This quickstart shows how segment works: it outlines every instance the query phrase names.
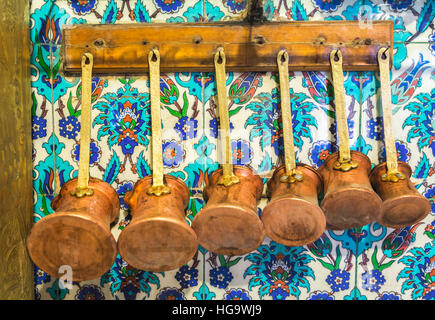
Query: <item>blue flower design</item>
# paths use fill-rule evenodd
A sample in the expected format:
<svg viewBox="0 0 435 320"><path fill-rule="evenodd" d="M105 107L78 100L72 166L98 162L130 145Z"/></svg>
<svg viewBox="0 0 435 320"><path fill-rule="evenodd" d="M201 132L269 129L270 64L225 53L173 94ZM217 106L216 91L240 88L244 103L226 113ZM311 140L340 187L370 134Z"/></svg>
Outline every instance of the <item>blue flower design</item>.
<svg viewBox="0 0 435 320"><path fill-rule="evenodd" d="M309 300L334 300L334 297L327 292L324 292L314 291L310 296L308 299Z"/></svg>
<svg viewBox="0 0 435 320"><path fill-rule="evenodd" d="M176 141L172 140L173 141L164 142L163 147L162 145L163 151L163 164L167 167L173 168L177 167L180 163L182 163L185 156L185 152L182 147L182 146L177 143Z"/></svg>
<svg viewBox="0 0 435 320"><path fill-rule="evenodd" d="M44 118L36 116L33 116L32 119L32 139L42 138L46 136L46 126L47 122Z"/></svg>
<svg viewBox="0 0 435 320"><path fill-rule="evenodd" d="M34 268L34 274L35 284L37 285L50 282L51 280L51 276L46 273L35 265Z"/></svg>
<svg viewBox="0 0 435 320"><path fill-rule="evenodd" d="M59 128L60 132L59 132L61 136L70 139L75 139L77 135L81 128L80 123L76 117L72 116L68 116L59 120Z"/></svg>
<svg viewBox="0 0 435 320"><path fill-rule="evenodd" d="M405 143L401 141L396 141L395 144L397 156L397 158L399 161L408 162L408 161L410 158L411 154L407 147ZM382 162L387 160L386 159L385 145L384 145L381 150L380 158Z"/></svg>
<svg viewBox="0 0 435 320"><path fill-rule="evenodd" d="M324 162L329 155L337 151L338 150L336 145L331 143L330 141L318 140L320 141L315 142L309 151L308 155L312 163L315 167L320 167Z"/></svg>
<svg viewBox="0 0 435 320"><path fill-rule="evenodd" d="M291 294L298 298L301 292L300 288L302 287L309 291L310 289L310 284L307 278L309 277L314 278L314 272L308 265L310 261L315 260L309 255L304 253L306 249L302 247L290 247L279 244L273 241L268 245L262 245L254 252L246 256L245 259L251 261L252 265L247 268L243 276L252 276L249 282L249 288L256 286L260 286L258 293L261 299L266 293L276 300L280 299L284 299Z"/></svg>
<svg viewBox="0 0 435 320"><path fill-rule="evenodd" d="M387 2L390 6L391 9L395 11L402 11L407 9L413 5L414 0L387 0Z"/></svg>
<svg viewBox="0 0 435 320"><path fill-rule="evenodd" d="M326 282L330 285L331 289L335 292L342 290L345 290L349 288L349 281L350 275L347 271L338 269L334 269L328 276L326 280Z"/></svg>
<svg viewBox="0 0 435 320"><path fill-rule="evenodd" d="M376 292L379 291L380 287L385 283L385 278L382 274L381 271L375 269L375 270L368 271L362 274L362 281L363 279L362 287L366 290L368 290L372 292Z"/></svg>
<svg viewBox="0 0 435 320"><path fill-rule="evenodd" d="M428 199L430 200L431 204L431 209L432 213L435 213L435 184L432 184L434 185L429 186L426 190L423 195Z"/></svg>
<svg viewBox="0 0 435 320"><path fill-rule="evenodd" d="M198 121L195 119L184 116L185 117L181 117L177 123L174 128L175 130L183 141L189 139L195 138L197 135L197 129Z"/></svg>
<svg viewBox="0 0 435 320"><path fill-rule="evenodd" d="M326 11L330 12L334 11L343 4L343 0L313 0L313 3L318 6L318 8L322 11Z"/></svg>
<svg viewBox="0 0 435 320"><path fill-rule="evenodd" d="M90 144L90 157L89 162L90 166L92 166L99 162L102 152L96 141L92 140ZM72 157L75 161L79 162L80 154L80 144L77 142L72 151Z"/></svg>
<svg viewBox="0 0 435 320"><path fill-rule="evenodd" d="M126 300L135 300L139 292L144 292L149 296L151 289L150 283L154 285L158 288L160 285L159 277L154 273L136 269L127 264L118 254L114 263L110 270L101 277L100 286L104 286L106 283L110 283L110 290L114 296L118 291L122 292Z"/></svg>
<svg viewBox="0 0 435 320"><path fill-rule="evenodd" d="M426 300L435 300L435 290L432 290L430 291L426 294L424 295L423 299Z"/></svg>
<svg viewBox="0 0 435 320"><path fill-rule="evenodd" d="M120 146L123 153L123 154L128 155L129 155L133 154L134 150L135 147L139 145L138 144L136 140L128 136L126 136L119 142L119 146Z"/></svg>
<svg viewBox="0 0 435 320"><path fill-rule="evenodd" d="M211 269L209 273L210 277L210 284L215 287L221 288L222 289L226 288L233 278L233 274L229 271L228 267L221 266L216 268Z"/></svg>
<svg viewBox="0 0 435 320"><path fill-rule="evenodd" d="M75 14L82 15L87 14L93 10L95 9L97 1L95 0L68 0L68 4L72 7Z"/></svg>
<svg viewBox="0 0 435 320"><path fill-rule="evenodd" d="M383 127L384 127L383 122L383 118L381 117L377 117L375 118L376 119L372 118L367 122L368 133L367 131L367 137L372 139L379 140L383 140L384 136L384 132Z"/></svg>
<svg viewBox="0 0 435 320"><path fill-rule="evenodd" d="M233 13L237 13L245 9L246 8L247 0L224 0L224 6L225 6Z"/></svg>
<svg viewBox="0 0 435 320"><path fill-rule="evenodd" d="M121 78L124 87L119 88L117 93L106 93L92 108L100 111L93 122L93 126L97 125L100 126L98 130L98 139L104 136L108 136L107 142L110 149L116 144L120 146L124 155L130 157L133 153L136 146L140 145L147 146L149 142L147 135L150 135L150 122L149 93L139 93L137 89L130 85L135 81L131 79L127 82Z"/></svg>
<svg viewBox="0 0 435 320"><path fill-rule="evenodd" d="M100 287L90 284L92 285L86 285L80 288L77 292L76 297L75 295L76 300L102 300L106 299Z"/></svg>
<svg viewBox="0 0 435 320"><path fill-rule="evenodd" d="M164 13L174 13L178 12L178 9L183 6L184 2L184 0L154 0L155 5Z"/></svg>
<svg viewBox="0 0 435 320"><path fill-rule="evenodd" d="M174 278L178 281L182 288L195 287L198 283L197 279L198 275L198 270L187 265L183 265L176 274Z"/></svg>
<svg viewBox="0 0 435 320"><path fill-rule="evenodd" d="M213 138L217 138L218 136L218 132L220 123L219 119L216 118L212 118L214 119L211 119L209 124L210 130L210 134ZM230 120L230 133L234 128L234 126L232 122Z"/></svg>
<svg viewBox="0 0 435 320"><path fill-rule="evenodd" d="M329 130L333 136L333 139L339 144L338 138L337 135L337 129L336 122L332 122L330 127ZM354 135L354 121L347 119L347 123L349 135L349 139L352 139Z"/></svg>
<svg viewBox="0 0 435 320"><path fill-rule="evenodd" d="M185 300L184 294L182 292L175 288L163 288L158 294L156 298L156 300Z"/></svg>
<svg viewBox="0 0 435 320"><path fill-rule="evenodd" d="M240 289L236 288L237 289L232 289L226 292L225 296L224 294L224 299L227 300L251 300L251 297L249 296L249 292L244 289Z"/></svg>
<svg viewBox="0 0 435 320"><path fill-rule="evenodd" d="M379 295L379 297L375 300L402 300L400 294L399 294L395 292L384 292Z"/></svg>
<svg viewBox="0 0 435 320"><path fill-rule="evenodd" d="M232 152L232 156L233 164L242 165L246 165L250 163L252 159L252 150L251 150L249 142L247 142L242 140L239 140L235 141L231 141Z"/></svg>
<svg viewBox="0 0 435 320"><path fill-rule="evenodd" d="M119 196L120 203L122 208L127 208L127 206L124 201L125 195L127 192L132 190L134 186L134 183L130 181L126 181L124 182L118 186L118 189L116 190Z"/></svg>
<svg viewBox="0 0 435 320"><path fill-rule="evenodd" d="M270 295L272 296L273 300L285 300L289 295L288 289L287 291L286 289L288 288L276 287L278 288L273 288L275 289L271 291Z"/></svg>

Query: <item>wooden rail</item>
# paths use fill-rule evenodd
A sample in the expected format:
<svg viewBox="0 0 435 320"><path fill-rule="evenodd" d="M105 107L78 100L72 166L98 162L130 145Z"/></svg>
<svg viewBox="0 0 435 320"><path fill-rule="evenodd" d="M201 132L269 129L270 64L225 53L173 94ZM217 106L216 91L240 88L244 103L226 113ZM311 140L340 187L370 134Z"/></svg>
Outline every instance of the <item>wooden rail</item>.
<svg viewBox="0 0 435 320"><path fill-rule="evenodd" d="M223 47L227 58L226 68L230 71L277 71L276 56L280 50L285 49L289 55L289 70L330 70L329 54L332 49L340 49L343 55L343 69L359 71L378 70L377 55L378 49L383 46L393 47L393 21L373 21L371 25L361 24L357 21L307 21L303 22L270 22L261 24L231 23L134 24L114 25L75 25L63 29L63 70L66 75L76 74L80 72L81 57L84 52L91 52L94 57L94 74L127 74L148 72L148 52L153 48L158 48L161 55L161 72L201 72L214 71L213 57L218 47Z"/></svg>

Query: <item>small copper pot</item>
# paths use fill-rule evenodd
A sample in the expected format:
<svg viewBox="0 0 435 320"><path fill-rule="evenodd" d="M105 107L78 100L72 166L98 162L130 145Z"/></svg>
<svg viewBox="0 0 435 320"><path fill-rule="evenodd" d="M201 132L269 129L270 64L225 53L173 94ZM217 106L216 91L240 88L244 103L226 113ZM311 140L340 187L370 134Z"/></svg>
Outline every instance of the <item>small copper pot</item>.
<svg viewBox="0 0 435 320"><path fill-rule="evenodd" d="M199 243L206 249L217 254L232 255L242 255L250 252L254 250L261 244L265 237L265 233L263 225L258 215L257 203L261 196L263 188L262 179L257 175L249 167L234 165L233 170L234 174L239 178L239 182L230 186L224 186L217 183L223 172L221 167L211 174L207 185L204 190L204 197L207 202L206 206L195 216L192 222L192 227L195 231L198 237Z"/></svg>
<svg viewBox="0 0 435 320"><path fill-rule="evenodd" d="M374 189L383 201L381 214L378 218L378 222L382 225L393 228L398 228L412 225L423 219L429 214L431 207L429 200L421 195L414 186L410 179L412 172L411 166L404 162L398 161L398 170L405 175L405 179L394 182L382 181L381 176L387 172L387 167L385 162L380 164L373 168L370 176L370 180Z"/></svg>
<svg viewBox="0 0 435 320"><path fill-rule="evenodd" d="M267 193L270 200L268 204L263 210L261 217L268 237L279 243L290 246L302 246L313 242L319 238L325 230L326 224L326 220L323 212L318 204L318 194L322 188L322 179L319 173L313 168L305 164L297 164L296 169L302 173L303 177L303 181L296 181L292 183L285 182L281 182L280 178L286 174L285 165L277 168L268 183Z"/></svg>
<svg viewBox="0 0 435 320"><path fill-rule="evenodd" d="M324 197L320 205L325 215L328 229L339 230L343 230L355 227L360 227L376 221L381 212L382 202L380 198L374 191L370 183L369 176L371 168L371 161L367 156L358 151L351 150L351 156L352 160L358 163L358 166L348 171L334 170L333 165L338 159L340 153L336 152L328 156L324 163L318 170L322 177L324 182Z"/></svg>
<svg viewBox="0 0 435 320"><path fill-rule="evenodd" d="M128 226L120 233L118 240L118 249L123 259L132 266L138 269L155 272L168 271L182 266L192 259L198 248L198 244L196 235L190 226L186 223L185 210L189 201L190 192L184 182L180 179L171 175L164 175L165 184L170 187L171 193L159 196L150 195L146 192L152 186L152 174L136 182L134 189L126 194L124 201L131 209L132 219Z"/></svg>
<svg viewBox="0 0 435 320"><path fill-rule="evenodd" d="M70 180L63 185L59 195L53 199L51 205L55 212L39 220L32 228L27 239L27 248L32 261L45 272L54 277L60 277L59 268L64 265L71 267L73 281L91 280L99 277L109 270L115 260L117 252L115 240L110 230L110 223L116 219L119 213L120 205L118 194L108 183L100 179L89 177L89 187L94 191L93 195L79 198L70 194L77 187L77 178Z"/></svg>

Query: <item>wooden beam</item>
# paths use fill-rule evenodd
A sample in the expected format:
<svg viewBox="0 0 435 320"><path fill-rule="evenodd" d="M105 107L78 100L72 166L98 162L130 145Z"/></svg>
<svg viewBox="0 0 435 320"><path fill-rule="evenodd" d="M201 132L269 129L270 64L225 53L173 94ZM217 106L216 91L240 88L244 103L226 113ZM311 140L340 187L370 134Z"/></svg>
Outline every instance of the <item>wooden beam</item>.
<svg viewBox="0 0 435 320"><path fill-rule="evenodd" d="M377 59L377 51L382 46L393 47L393 21L373 21L371 26L361 25L359 21L306 21L302 22L271 22L260 24L250 24L237 22L211 23L98 25L75 25L63 29L63 69L66 75L79 74L81 57L84 52L91 52L94 56L94 74L127 74L148 72L147 54L153 48L158 48L161 55L161 72L199 72L214 71L213 57L218 47L223 46L227 57L226 69L230 71L277 71L276 56L281 49L286 49L289 54L289 70L330 70L329 55L331 50L338 48L343 52L343 69L359 71L366 70L378 70Z"/></svg>
<svg viewBox="0 0 435 320"><path fill-rule="evenodd" d="M32 170L31 109L30 89L29 18L29 0L2 0L0 4L0 38L2 42L0 49L0 104L2 108L0 115L0 209L0 299L34 299L33 265L28 256L26 246L26 237L32 224L33 208Z"/></svg>

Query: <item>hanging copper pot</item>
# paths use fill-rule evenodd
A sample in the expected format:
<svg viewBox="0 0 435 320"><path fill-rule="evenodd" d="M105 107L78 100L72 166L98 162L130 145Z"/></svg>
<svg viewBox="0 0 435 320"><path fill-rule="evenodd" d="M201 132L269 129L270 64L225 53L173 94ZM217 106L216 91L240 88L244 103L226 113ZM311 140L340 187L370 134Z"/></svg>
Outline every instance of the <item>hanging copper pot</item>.
<svg viewBox="0 0 435 320"><path fill-rule="evenodd" d="M223 175L223 169L219 168L211 174L207 185L204 190L204 198L207 202L206 206L195 216L192 222L192 227L197 235L200 244L206 249L217 254L232 255L242 255L250 252L258 247L264 239L265 234L263 225L258 215L257 203L262 194L263 186L261 178L257 175L249 167L234 165L234 175L238 177L239 182L228 186L218 183Z"/></svg>
<svg viewBox="0 0 435 320"><path fill-rule="evenodd" d="M263 211L261 217L267 235L273 240L284 245L299 246L311 243L321 236L325 228L326 223L324 214L318 205L318 194L322 188L322 179L318 172L310 166L296 163L291 112L291 104L289 92L288 54L284 49L278 53L277 60L279 73L284 149L284 165L276 169L268 183L267 193L270 201Z"/></svg>
<svg viewBox="0 0 435 320"><path fill-rule="evenodd" d="M328 156L326 160L318 170L323 179L324 185L324 197L320 205L324 212L326 219L328 229L335 229L342 230L357 227L361 227L376 220L380 213L382 201L374 191L369 180L369 175L371 167L371 163L369 158L361 152L350 150L349 137L345 107L344 85L342 65L343 58L340 50L332 50L330 54L330 60L332 71L337 128L337 137L339 145L339 151Z"/></svg>
<svg viewBox="0 0 435 320"><path fill-rule="evenodd" d="M89 188L93 191L93 195L78 198L71 194L77 188L78 178L70 180L63 185L59 195L54 198L51 205L55 213L46 216L37 222L32 228L27 239L27 248L32 261L41 269L53 277L60 277L59 268L65 265L71 267L73 282L98 278L110 269L114 262L117 255L116 242L110 230L110 225L118 216L120 205L118 194L109 184L99 179L89 177Z"/></svg>
<svg viewBox="0 0 435 320"><path fill-rule="evenodd" d="M226 93L225 65L226 61L224 50L221 46L215 54L214 59L216 74L216 82L220 123L220 144L223 162L220 168L211 174L204 190L204 198L207 202L206 206L195 216L192 222L192 226L198 237L199 242L204 248L217 254L232 255L241 255L249 252L257 248L263 240L265 235L263 226L257 211L257 203L262 194L263 186L261 178L248 167L232 164L232 153L230 135L228 101Z"/></svg>
<svg viewBox="0 0 435 320"><path fill-rule="evenodd" d="M120 234L118 240L118 249L123 259L132 266L138 269L155 272L167 271L180 267L188 262L194 255L198 247L197 236L185 221L185 210L189 201L190 192L182 180L173 176L163 174L160 104L160 54L157 48L150 50L148 57L150 72L150 90L152 137L152 175L143 178L136 183L133 190L126 194L125 202L131 209L132 219L130 223Z"/></svg>
<svg viewBox="0 0 435 320"><path fill-rule="evenodd" d="M115 240L110 230L110 223L114 221L119 213L120 203L116 191L106 182L89 176L90 141L91 127L91 105L93 56L89 53L84 53L82 59L82 87L81 110L80 153L78 177L69 181L63 185L58 196L54 198L51 205L55 213L47 216L38 221L32 228L27 239L27 246L29 254L34 263L44 271L55 277L59 277L60 266L70 267L72 272L71 276L73 281L91 280L99 277L109 270L114 262L117 253Z"/></svg>
<svg viewBox="0 0 435 320"><path fill-rule="evenodd" d="M148 191L152 185L153 180L151 175L136 182L133 190L127 193L124 201L131 209L132 220L129 224L120 234L118 240L118 250L123 259L130 265L138 269L156 272L171 270L182 266L192 259L198 248L197 236L187 223L185 217L185 210L189 201L190 193L184 182L179 178L169 175L164 175L165 183L170 189L170 193L158 196L149 193Z"/></svg>
<svg viewBox="0 0 435 320"><path fill-rule="evenodd" d="M404 162L397 160L397 153L394 139L391 100L390 77L390 48L380 48L378 52L378 62L380 71L381 95L384 127L385 145L386 161L373 168L370 177L371 184L383 201L381 214L378 218L378 222L386 227L397 228L413 225L428 215L431 209L430 202L417 191L410 179L412 174L412 170L410 166Z"/></svg>
<svg viewBox="0 0 435 320"><path fill-rule="evenodd" d="M352 161L356 163L356 167L348 171L337 170L333 167L337 163L339 156L339 152L335 152L329 156L318 170L323 178L324 184L324 197L320 205L323 210L326 217L327 224L327 228L342 230L354 227L360 227L375 221L379 216L381 209L382 201L374 191L370 183L369 176L371 165L370 159L361 152L352 150L350 153Z"/></svg>
<svg viewBox="0 0 435 320"><path fill-rule="evenodd" d="M374 167L370 175L370 180L373 187L383 201L381 214L378 218L378 222L382 225L393 228L398 228L412 225L425 218L431 210L431 206L429 200L420 194L412 183L410 179L412 171L410 166L404 162L398 160L398 169L405 177L405 179L400 179L396 182L386 181L382 178L387 174L387 165L385 162Z"/></svg>
<svg viewBox="0 0 435 320"><path fill-rule="evenodd" d="M319 238L325 230L326 222L324 214L318 204L318 194L322 187L322 179L319 173L315 169L310 166L298 163L296 169L303 175L303 180L292 183L282 182L282 177L286 175L285 165L276 169L268 183L267 195L270 201L264 209L261 216L267 236L273 240L279 243L290 246L302 246L313 242Z"/></svg>

